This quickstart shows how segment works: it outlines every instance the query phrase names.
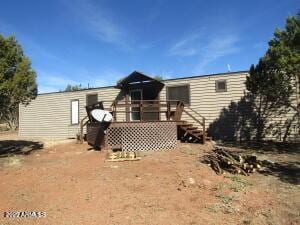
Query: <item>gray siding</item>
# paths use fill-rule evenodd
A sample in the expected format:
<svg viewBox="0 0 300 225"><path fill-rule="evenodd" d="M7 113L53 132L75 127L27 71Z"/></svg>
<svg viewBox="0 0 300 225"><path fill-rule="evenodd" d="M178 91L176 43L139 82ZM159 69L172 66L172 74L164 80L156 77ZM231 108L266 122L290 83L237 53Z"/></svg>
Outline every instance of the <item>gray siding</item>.
<svg viewBox="0 0 300 225"><path fill-rule="evenodd" d="M28 106L20 105L19 110L19 135L23 137L40 138L53 139L74 138L79 130L79 125L71 125L71 121L70 117L71 111L71 100L79 99L79 116L80 120L86 116L85 105L86 107L86 94L98 94L98 101L110 101L105 103L105 107L109 107L112 101L115 100L121 90L111 87L107 88L102 88L90 90L71 92L51 93L38 95L36 99L30 102ZM117 118L122 121L122 118Z"/></svg>
<svg viewBox="0 0 300 225"><path fill-rule="evenodd" d="M160 99L165 101L166 97L166 87L169 86L183 85L186 84L190 85L190 103L189 108L186 106L186 110L197 118L198 117L196 113L191 110L193 110L200 114L206 118L206 127L218 117L222 108L227 107L231 101L239 101L244 94L246 77L247 73L234 73L232 74L225 74L209 76L198 77L165 81L165 86L161 93ZM215 82L218 80L226 80L227 86L227 92L215 92ZM184 113L183 116L183 120L193 123L197 126L194 120L191 119L188 115Z"/></svg>
<svg viewBox="0 0 300 225"><path fill-rule="evenodd" d="M281 115L274 116L270 119L270 123L272 123L277 124L276 129L271 129L269 134L268 135L265 139L272 140L277 140L281 141L283 138L285 134L287 125L285 123L289 120L293 121L290 126L289 132L290 132L287 139L289 141L299 141L300 139L300 133L299 126L300 118L296 116L296 110L291 110ZM299 81L294 81L294 93L291 98L292 107L297 108L297 105L299 105L299 92L298 88L297 83L299 84Z"/></svg>

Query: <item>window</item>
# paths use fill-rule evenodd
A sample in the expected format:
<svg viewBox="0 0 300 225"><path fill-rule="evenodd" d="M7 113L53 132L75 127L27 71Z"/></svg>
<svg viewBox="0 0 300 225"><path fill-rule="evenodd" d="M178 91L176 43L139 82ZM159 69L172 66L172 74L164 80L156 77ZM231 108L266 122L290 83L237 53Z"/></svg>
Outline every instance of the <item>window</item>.
<svg viewBox="0 0 300 225"><path fill-rule="evenodd" d="M217 80L215 83L216 92L226 92L227 90L227 85L226 80Z"/></svg>
<svg viewBox="0 0 300 225"><path fill-rule="evenodd" d="M177 100L181 101L185 104L190 104L190 90L189 85L182 85L178 86L171 86L167 87L167 100Z"/></svg>
<svg viewBox="0 0 300 225"><path fill-rule="evenodd" d="M98 101L98 95L96 94L91 94L87 95L87 104L85 105L90 106L88 105L96 104Z"/></svg>
<svg viewBox="0 0 300 225"><path fill-rule="evenodd" d="M71 125L75 125L79 124L79 100L72 100L71 103Z"/></svg>

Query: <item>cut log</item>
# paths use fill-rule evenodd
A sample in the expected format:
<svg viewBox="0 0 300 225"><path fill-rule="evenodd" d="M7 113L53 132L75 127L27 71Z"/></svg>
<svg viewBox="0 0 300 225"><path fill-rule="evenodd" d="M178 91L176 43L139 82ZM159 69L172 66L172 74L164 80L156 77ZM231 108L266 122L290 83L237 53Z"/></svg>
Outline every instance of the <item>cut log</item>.
<svg viewBox="0 0 300 225"><path fill-rule="evenodd" d="M224 173L224 171L227 171L231 173L240 174L247 176L249 173L253 173L260 170L262 162L258 161L256 156L252 155L244 155L230 152L229 150L221 147L215 147L212 152L208 155L206 156L207 160L206 160L210 165L213 170L219 175Z"/></svg>

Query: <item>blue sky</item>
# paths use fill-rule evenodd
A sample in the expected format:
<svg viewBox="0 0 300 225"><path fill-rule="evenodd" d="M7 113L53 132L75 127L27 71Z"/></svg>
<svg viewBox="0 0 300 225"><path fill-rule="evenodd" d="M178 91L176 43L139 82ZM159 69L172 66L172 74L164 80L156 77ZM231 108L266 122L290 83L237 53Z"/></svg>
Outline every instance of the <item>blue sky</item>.
<svg viewBox="0 0 300 225"><path fill-rule="evenodd" d="M2 2L0 9L0 33L6 35L15 35L17 39L22 45L27 56L31 59L33 68L37 71L39 88L39 93L56 91L64 89L67 84L82 84L85 88L88 84L93 87L114 85L116 81L134 70L138 70L150 75L160 75L166 78L172 78L213 73L226 72L228 63L232 71L248 70L251 64L255 64L264 53L276 27L283 28L287 16L295 14L300 7L299 0L229 0L225 1L209 0L204 1L200 0L179 1L173 0L74 0L23 1L11 0Z"/></svg>

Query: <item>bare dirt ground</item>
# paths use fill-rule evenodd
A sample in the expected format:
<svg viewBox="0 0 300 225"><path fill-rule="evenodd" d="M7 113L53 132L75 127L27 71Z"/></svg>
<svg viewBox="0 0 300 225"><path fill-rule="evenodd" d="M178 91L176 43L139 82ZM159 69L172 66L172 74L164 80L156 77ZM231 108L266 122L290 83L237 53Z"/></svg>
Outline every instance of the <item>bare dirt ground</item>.
<svg viewBox="0 0 300 225"><path fill-rule="evenodd" d="M269 152L255 150L259 158L268 159L278 163L276 167L264 174L256 173L250 176L233 175L227 174L220 176L216 175L212 169L201 162L201 157L208 152L211 146L198 144L182 144L178 150L159 152L150 152L144 155L140 161L128 162L105 162L106 152L88 150L89 146L85 144L67 143L44 148L39 142L21 141L11 135L0 136L0 224L66 224L152 224L172 225L181 224L244 224L300 224L300 194L299 177L300 161L299 150L275 152L275 149ZM47 215L43 218L23 218L15 219L3 217L3 211L44 211ZM253 149L245 149L240 147L232 149L236 151L253 152ZM25 147L25 155L21 154ZM12 152L17 155L12 156Z"/></svg>

